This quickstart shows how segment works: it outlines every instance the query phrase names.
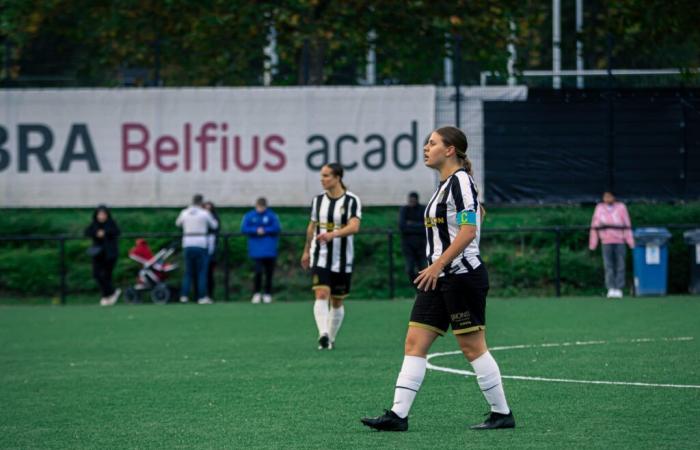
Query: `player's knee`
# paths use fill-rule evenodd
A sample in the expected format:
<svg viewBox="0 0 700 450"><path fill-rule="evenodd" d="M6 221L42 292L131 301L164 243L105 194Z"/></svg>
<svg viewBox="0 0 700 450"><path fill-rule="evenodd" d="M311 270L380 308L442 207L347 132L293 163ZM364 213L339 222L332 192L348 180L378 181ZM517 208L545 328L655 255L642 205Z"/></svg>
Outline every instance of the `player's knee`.
<svg viewBox="0 0 700 450"><path fill-rule="evenodd" d="M472 361L476 359L483 354L487 350L481 345L474 345L462 344L460 346L461 350L465 357L468 361Z"/></svg>
<svg viewBox="0 0 700 450"><path fill-rule="evenodd" d="M472 361L479 357L480 356L476 350L476 349L469 347L462 347L461 350L467 360Z"/></svg>
<svg viewBox="0 0 700 450"><path fill-rule="evenodd" d="M318 289L316 290L315 291L315 299L320 300L329 300L330 294L329 296L329 292L325 290Z"/></svg>
<svg viewBox="0 0 700 450"><path fill-rule="evenodd" d="M405 355L410 356L416 356L425 357L427 353L425 347L422 342L409 334L406 338L405 345Z"/></svg>

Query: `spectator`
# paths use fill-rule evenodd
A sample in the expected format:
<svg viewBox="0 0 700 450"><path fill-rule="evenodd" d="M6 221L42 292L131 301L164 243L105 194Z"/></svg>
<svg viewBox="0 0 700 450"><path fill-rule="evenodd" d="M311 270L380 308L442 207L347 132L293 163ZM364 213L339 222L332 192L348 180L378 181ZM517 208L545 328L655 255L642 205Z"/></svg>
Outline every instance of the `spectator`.
<svg viewBox="0 0 700 450"><path fill-rule="evenodd" d="M399 217L399 226L401 233L401 242L405 265L405 270L408 277L411 287L419 272L427 266L426 261L426 233L424 223L424 215L425 207L419 203L419 196L415 191L408 194L408 204L401 207Z"/></svg>
<svg viewBox="0 0 700 450"><path fill-rule="evenodd" d="M255 209L249 212L244 216L241 226L242 233L248 236L248 252L250 257L255 263L255 269L253 295L251 302L257 304L261 302L266 303L271 303L272 281L277 256L279 236L281 229L278 217L272 210L267 207L267 200L262 197L257 199ZM263 274L266 279L263 288Z"/></svg>
<svg viewBox="0 0 700 450"><path fill-rule="evenodd" d="M105 205L99 205L94 212L92 222L85 230L85 236L92 238L92 246L88 249L88 253L92 258L92 262L93 276L100 288L102 297L100 301L100 305L105 306L111 306L116 303L121 293L121 289L115 289L112 282L112 274L117 261L118 253L118 238L120 231L109 210Z"/></svg>
<svg viewBox="0 0 700 450"><path fill-rule="evenodd" d="M209 304L214 303L207 294L208 250L208 235L210 229L218 229L218 223L214 218L211 213L202 207L203 200L202 195L198 194L193 197L192 205L181 211L176 221L176 225L183 228L182 247L184 251L185 265L185 272L181 289L180 303L185 303L189 302L189 296L192 279L196 276L197 284L197 304Z"/></svg>
<svg viewBox="0 0 700 450"><path fill-rule="evenodd" d="M602 251L605 270L605 282L607 289L607 298L622 298L625 284L625 261L626 253L625 242L630 248L634 248L634 241L631 229L631 223L626 206L621 202L617 202L612 192L606 191L603 195L603 202L596 205L591 224L589 240L589 247L592 252L597 248L599 240L602 244Z"/></svg>
<svg viewBox="0 0 700 450"><path fill-rule="evenodd" d="M208 275L207 280L207 291L209 299L213 299L214 285L214 276L216 265L216 251L218 243L219 228L209 228L209 233L207 237L208 260L207 271ZM208 201L203 204L205 210L210 212L215 221L220 224L220 220L213 202Z"/></svg>

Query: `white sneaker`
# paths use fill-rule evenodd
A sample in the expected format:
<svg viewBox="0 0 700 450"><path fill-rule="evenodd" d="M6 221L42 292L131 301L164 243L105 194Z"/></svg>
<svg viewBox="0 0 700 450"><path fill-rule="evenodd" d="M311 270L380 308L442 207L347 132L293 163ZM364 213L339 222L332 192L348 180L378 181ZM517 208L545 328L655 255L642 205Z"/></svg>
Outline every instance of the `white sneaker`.
<svg viewBox="0 0 700 450"><path fill-rule="evenodd" d="M264 294L262 297L262 299L263 303L268 304L272 302L272 298L270 294Z"/></svg>
<svg viewBox="0 0 700 450"><path fill-rule="evenodd" d="M608 289L606 297L609 298L615 298L615 289Z"/></svg>
<svg viewBox="0 0 700 450"><path fill-rule="evenodd" d="M189 298L186 296L181 296L179 300L180 303L187 303L189 302Z"/></svg>
<svg viewBox="0 0 700 450"><path fill-rule="evenodd" d="M108 298L106 297L102 297L100 300L100 305L103 306L108 306Z"/></svg>
<svg viewBox="0 0 700 450"><path fill-rule="evenodd" d="M208 304L212 304L214 303L213 300L208 297L204 297L197 300L197 303L201 305Z"/></svg>
<svg viewBox="0 0 700 450"><path fill-rule="evenodd" d="M111 296L105 298L103 306L113 306L117 301L121 293L121 289L116 289Z"/></svg>
<svg viewBox="0 0 700 450"><path fill-rule="evenodd" d="M255 293L252 298L250 303L257 304L261 303L261 294L259 293Z"/></svg>
<svg viewBox="0 0 700 450"><path fill-rule="evenodd" d="M615 289L615 298L623 298L623 291L620 289Z"/></svg>

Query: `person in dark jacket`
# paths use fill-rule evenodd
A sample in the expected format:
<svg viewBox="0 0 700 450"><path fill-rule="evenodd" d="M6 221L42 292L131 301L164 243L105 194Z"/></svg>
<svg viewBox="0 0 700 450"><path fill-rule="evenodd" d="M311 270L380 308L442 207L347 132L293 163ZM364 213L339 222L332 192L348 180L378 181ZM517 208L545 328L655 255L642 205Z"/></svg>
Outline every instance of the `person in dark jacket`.
<svg viewBox="0 0 700 450"><path fill-rule="evenodd" d="M116 264L118 256L118 238L120 231L109 210L105 205L99 205L94 212L92 222L85 230L85 236L92 238L92 245L87 252L92 256L93 276L100 288L102 297L99 303L103 306L110 306L116 303L121 293L121 289L115 289L112 282L112 273Z"/></svg>
<svg viewBox="0 0 700 450"><path fill-rule="evenodd" d="M267 207L267 200L262 197L257 199L255 209L249 212L244 216L241 226L241 232L248 237L248 254L255 261L254 294L250 302L257 304L261 302L266 303L271 303L272 281L277 256L279 236L281 229L278 217L272 210ZM266 279L263 287L263 274Z"/></svg>
<svg viewBox="0 0 700 450"><path fill-rule="evenodd" d="M419 272L426 267L426 242L424 220L424 216L425 206L419 203L419 196L415 191L408 194L408 204L401 207L399 217L399 226L401 233L402 252L404 256L406 274L412 287Z"/></svg>

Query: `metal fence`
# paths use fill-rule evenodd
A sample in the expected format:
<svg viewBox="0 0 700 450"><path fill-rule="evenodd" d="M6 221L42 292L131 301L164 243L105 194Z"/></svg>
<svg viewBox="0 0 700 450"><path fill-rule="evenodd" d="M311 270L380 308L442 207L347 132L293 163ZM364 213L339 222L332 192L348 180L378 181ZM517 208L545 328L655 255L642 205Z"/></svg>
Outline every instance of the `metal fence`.
<svg viewBox="0 0 700 450"><path fill-rule="evenodd" d="M14 235L0 236L0 242L55 242L57 250L59 287L60 303L65 305L69 294L68 277L68 261L66 255L66 245L68 241L87 241L91 239L81 235L58 234L60 235ZM230 301L231 252L229 243L231 239L247 237L243 233L236 232L218 234L220 242L224 291L224 301ZM368 230L359 233L363 235L385 235L386 239L389 265L389 272L387 276L389 298L394 298L395 294L394 273L394 256L393 252L395 231L391 230ZM182 233L174 232L128 232L119 234L121 239L156 238L166 238L180 241ZM298 237L301 241L305 236L305 232L281 232L280 237Z"/></svg>
<svg viewBox="0 0 700 450"><path fill-rule="evenodd" d="M562 266L562 242L564 238L571 238L573 234L580 241L583 235L589 233L590 228L585 226L556 226L552 227L530 227L486 228L481 231L483 235L496 237L486 240L490 245L499 241L498 236L507 236L511 241L515 235L521 238L539 236L545 238L532 242L540 249L546 248L548 244L552 246L554 257L550 267L543 270L551 275L547 277L553 281L553 295L559 298L562 294L562 279L568 275L576 276ZM16 236L0 236L0 243L26 242L55 242L57 254L57 273L60 304L66 304L70 293L68 278L71 262L66 253L66 246L69 241L88 241L84 236L72 235L40 235ZM385 237L383 249L375 246L371 250L375 255L381 252L386 252L386 267L373 267L374 272L385 269L384 279L386 288L386 298L395 299L397 291L397 268L397 253L395 244L401 234L396 230L388 229L363 230L359 235L360 240L363 236ZM231 301L231 287L232 257L230 244L232 240L246 238L242 233L223 233L219 235L220 241L221 275L223 279L223 301ZM120 238L150 238L179 239L182 235L176 232L162 233L139 233L130 232L121 234ZM671 224L662 226L676 232L695 228L700 228L700 224ZM280 237L299 239L300 245L304 238L305 232L283 232ZM487 263L491 272L505 271L509 268ZM685 261L679 262L679 267L687 266Z"/></svg>

